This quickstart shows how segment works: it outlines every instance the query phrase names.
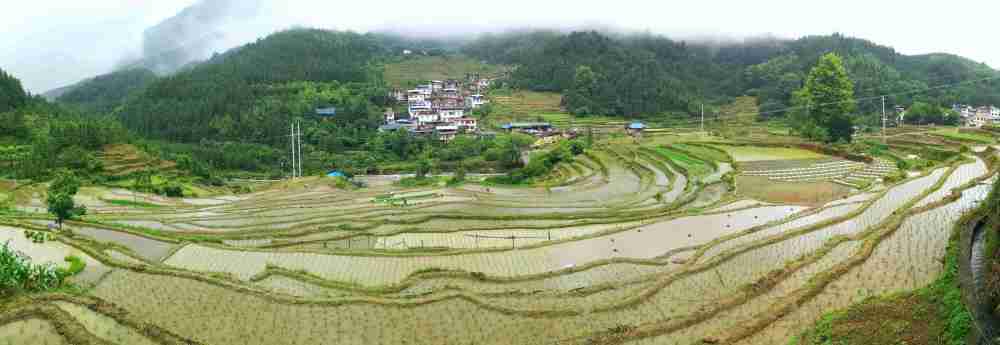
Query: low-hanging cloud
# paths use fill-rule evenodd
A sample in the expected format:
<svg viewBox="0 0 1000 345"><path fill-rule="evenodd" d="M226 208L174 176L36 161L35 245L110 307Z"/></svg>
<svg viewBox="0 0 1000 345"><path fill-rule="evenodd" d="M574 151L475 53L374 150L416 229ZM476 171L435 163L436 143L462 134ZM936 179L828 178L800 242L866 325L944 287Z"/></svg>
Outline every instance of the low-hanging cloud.
<svg viewBox="0 0 1000 345"><path fill-rule="evenodd" d="M390 31L411 36L466 39L481 33L494 33L514 29L548 29L609 28L622 31L661 34L672 38L724 44L769 34L792 39L806 35L839 32L894 47L906 54L949 52L1000 66L1000 49L991 44L993 29L989 21L969 21L959 25L925 25L940 20L940 10L899 0L882 2L851 0L837 6L822 7L794 0L770 0L762 2L736 2L721 0L706 0L694 2L629 0L602 2L511 0L485 8L476 4L432 1L416 2L400 0L362 1L294 0L159 0L151 3L126 0L93 0L77 3L54 0L14 2L0 16L0 22L13 23L0 36L0 66L23 79L32 91L39 92L124 67L144 66L163 74L277 31L297 26L365 32ZM1000 9L1000 3L977 0L953 0L953 8L977 8L981 14ZM889 21L884 13L894 13Z"/></svg>
<svg viewBox="0 0 1000 345"><path fill-rule="evenodd" d="M142 55L139 61L126 64L122 67L131 67L137 64L150 69L160 74L170 73L190 63L204 59L214 53L234 46L249 38L256 37L259 33L243 31L246 23L254 22L261 14L261 7L264 0L201 0L158 24L143 31Z"/></svg>

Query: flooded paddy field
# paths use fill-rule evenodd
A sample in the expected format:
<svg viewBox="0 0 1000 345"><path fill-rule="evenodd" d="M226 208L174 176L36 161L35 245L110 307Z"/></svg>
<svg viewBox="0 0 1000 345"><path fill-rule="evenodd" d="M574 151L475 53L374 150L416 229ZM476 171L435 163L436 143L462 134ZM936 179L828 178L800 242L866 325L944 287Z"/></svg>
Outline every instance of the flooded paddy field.
<svg viewBox="0 0 1000 345"><path fill-rule="evenodd" d="M94 286L83 292L92 302L39 302L43 312L12 317L13 311L0 311L0 344L69 344L83 336L102 344L174 344L178 339L205 344L593 344L614 334L617 343L638 344L782 344L825 313L873 295L918 288L937 278L952 226L991 189L991 172L984 160L970 158L914 172L905 179L865 189L833 184L810 200L774 196L797 191L762 188L747 193L755 171L805 169L818 176L845 166L839 160L804 150L695 143L673 146L690 156L654 155L651 148L603 148L555 170L552 186L497 186L472 183L453 187L401 188L389 178L367 177L370 181L386 181L361 189L339 190L311 177L238 196L176 199L135 196L163 206L133 210L101 201L129 196L128 192L88 189L89 201L103 211L67 224L62 232L46 228L51 220L42 214L18 215L0 225L0 239L37 262L66 267L65 256L80 256L88 264L79 278ZM54 234L46 243L34 243L23 236L26 229ZM22 199L17 206L35 208L42 195ZM383 202L386 198L413 198L406 206ZM816 187L816 182L803 182L798 191Z"/></svg>

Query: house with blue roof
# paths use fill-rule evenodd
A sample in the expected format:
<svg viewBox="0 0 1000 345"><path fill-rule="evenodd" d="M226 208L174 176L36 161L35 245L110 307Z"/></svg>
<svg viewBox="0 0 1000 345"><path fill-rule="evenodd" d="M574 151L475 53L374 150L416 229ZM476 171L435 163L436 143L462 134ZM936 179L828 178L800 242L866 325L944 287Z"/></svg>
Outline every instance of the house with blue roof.
<svg viewBox="0 0 1000 345"><path fill-rule="evenodd" d="M625 127L627 133L632 136L641 136L642 132L648 127L643 123L638 121L634 121L630 123Z"/></svg>

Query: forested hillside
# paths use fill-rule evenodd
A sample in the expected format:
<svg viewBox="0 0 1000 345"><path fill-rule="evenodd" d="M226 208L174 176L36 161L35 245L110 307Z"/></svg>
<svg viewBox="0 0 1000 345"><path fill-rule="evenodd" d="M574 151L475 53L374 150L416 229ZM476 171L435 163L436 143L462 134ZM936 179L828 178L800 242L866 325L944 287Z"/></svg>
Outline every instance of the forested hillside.
<svg viewBox="0 0 1000 345"><path fill-rule="evenodd" d="M28 102L29 98L22 86L20 81L0 68L0 112L5 112L24 105Z"/></svg>
<svg viewBox="0 0 1000 345"><path fill-rule="evenodd" d="M758 96L762 111L770 115L783 115L780 110L791 106L792 92L802 87L805 76L824 54L832 52L840 55L854 84L855 97L859 99L886 94L900 94L887 99L888 103L909 106L914 100L949 106L954 102L979 104L1000 103L1000 84L983 82L926 92L914 93L930 87L998 76L997 72L985 65L956 56L941 54L910 56L900 54L893 49L866 40L838 35L804 37L797 40L762 39L717 45L679 42L651 35L613 36L596 32L575 32L567 34L551 32L523 32L514 34L487 36L466 46L464 52L488 61L518 66L511 80L513 86L534 90L563 92L566 109L578 114L645 115L675 112L685 112L693 115L701 102L719 104L731 97L743 95ZM858 108L861 113L876 112L881 106L881 101L862 101Z"/></svg>
<svg viewBox="0 0 1000 345"><path fill-rule="evenodd" d="M180 141L195 142L205 138L222 139L246 139L259 140L282 135L291 117L304 115L303 109L323 104L297 104L271 101L267 99L296 92L283 84L295 82L333 82L352 96L329 101L337 101L345 117L354 118L365 118L373 105L384 102L385 93L381 87L381 78L373 64L377 58L388 53L376 36L351 33L301 29L281 32L217 56L204 63L156 81L126 103L121 112L121 117L127 127L149 137ZM219 122L233 122L235 127L255 130L228 133L212 123Z"/></svg>
<svg viewBox="0 0 1000 345"><path fill-rule="evenodd" d="M416 157L448 156L447 162L472 158L472 166L497 167L497 160L479 158L492 144L466 150L475 153L464 157L444 153L455 148L434 141L377 133L383 108L392 104L387 97L386 73L401 81L429 71L398 71L410 61L463 61L492 68L501 65L513 68L509 79L496 84L526 90L561 93L563 108L579 116L596 115L652 118L670 116L676 124L698 115L703 103L711 113L741 96L755 96L764 117L787 117L786 109L794 105L792 94L804 86L806 76L824 54L834 52L840 57L853 86L857 114L871 114L881 110L881 100L872 96L891 94L886 104L925 109L927 119L954 102L977 104L1000 104L1000 84L968 81L998 76L997 72L982 64L946 54L908 56L869 41L837 35L813 36L795 40L765 38L720 44L676 41L652 34L625 35L587 31L579 32L529 31L485 36L465 43L413 39L385 34L366 34L310 29L296 29L277 33L160 78L143 69L116 72L86 81L59 98L61 102L79 105L90 113L112 114L138 138L152 141L148 148L171 160L187 154L217 170L250 170L278 175L286 161L289 125L294 120L303 121L305 149L310 153L306 169L342 167L359 171L408 169L414 167ZM311 116L314 107L337 106L337 116L330 120ZM967 84L924 92L931 87L963 82ZM425 60L401 55L406 48Z"/></svg>
<svg viewBox="0 0 1000 345"><path fill-rule="evenodd" d="M615 38L596 32L576 32L565 35L551 32L532 32L488 37L472 43L464 48L465 53L491 62L518 66L512 77L512 86L539 91L563 92L567 98L565 106L575 114L616 114L621 115L654 114L672 111L685 111L706 99L725 94L738 94L741 90L739 68L728 68L727 64L715 63L707 47L696 47L657 36L645 35Z"/></svg>
<svg viewBox="0 0 1000 345"><path fill-rule="evenodd" d="M56 104L50 103L40 96L30 97L20 87L20 82L14 77L2 72L3 107L0 111L0 176L22 178L45 178L62 167L90 173L100 172L101 168L94 158L94 153L107 144L126 141L128 135L127 131L118 120L107 116L85 116Z"/></svg>
<svg viewBox="0 0 1000 345"><path fill-rule="evenodd" d="M107 113L113 111L117 106L121 105L130 94L140 90L157 79L156 75L148 69L138 68L118 71L86 80L70 87L67 91L57 97L57 101L80 106L84 109L96 112Z"/></svg>

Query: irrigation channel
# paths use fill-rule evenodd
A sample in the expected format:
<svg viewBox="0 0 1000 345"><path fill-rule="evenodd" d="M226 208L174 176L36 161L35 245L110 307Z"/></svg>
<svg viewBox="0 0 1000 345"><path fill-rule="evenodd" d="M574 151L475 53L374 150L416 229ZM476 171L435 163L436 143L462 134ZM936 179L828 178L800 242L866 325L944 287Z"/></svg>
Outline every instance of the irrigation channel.
<svg viewBox="0 0 1000 345"><path fill-rule="evenodd" d="M1000 337L1000 321L988 304L990 292L987 287L986 275L988 271L986 252L986 243L987 225L986 220L971 223L966 229L966 237L968 241L963 248L968 255L968 259L960 264L960 273L964 292L977 326L973 328L975 335L978 339L977 345L993 345Z"/></svg>
<svg viewBox="0 0 1000 345"><path fill-rule="evenodd" d="M962 215L987 197L994 173L980 157L970 155L915 172L892 184L881 178L895 171L881 160L860 164L797 149L721 145L705 141L671 146L605 145L558 165L542 187L487 186L471 182L458 187L403 188L389 181L354 190L338 189L325 179L273 182L249 194L208 198L171 199L90 187L78 199L93 211L89 217L67 223L65 231L50 230L48 216L28 213L0 219L0 239L39 262L65 266L64 256L79 255L88 265L73 281L86 289L83 294L47 294L19 298L0 312L0 344L620 344L780 344L810 326L823 314L875 295L920 288L939 276L950 233ZM806 202L750 199L751 188L790 191L788 195L813 194ZM55 239L38 244L24 238L24 230L51 232ZM745 167L753 167L751 180L767 186L744 186L739 183ZM45 198L41 189L24 198L23 208ZM144 207L120 207L117 199L144 200Z"/></svg>

